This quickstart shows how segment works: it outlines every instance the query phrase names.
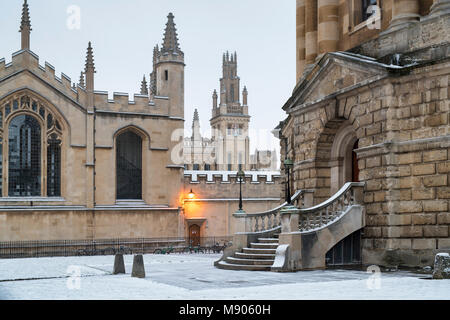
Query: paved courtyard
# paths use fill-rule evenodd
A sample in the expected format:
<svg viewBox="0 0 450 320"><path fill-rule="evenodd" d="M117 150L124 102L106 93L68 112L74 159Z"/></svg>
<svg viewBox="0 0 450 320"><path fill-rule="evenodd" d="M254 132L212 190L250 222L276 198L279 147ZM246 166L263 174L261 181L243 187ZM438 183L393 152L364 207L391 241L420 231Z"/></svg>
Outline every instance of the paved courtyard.
<svg viewBox="0 0 450 320"><path fill-rule="evenodd" d="M130 278L133 256L124 256L127 275L112 275L114 256L43 258L0 260L0 299L164 299L192 299L196 300L211 299L257 299L281 300L299 299L450 299L450 280L424 280L427 276L404 271L383 272L379 274L372 274L365 271L345 270L333 270L283 273L217 270L212 263L221 256L210 254L173 254L169 255L145 255L144 259L147 278L143 279Z"/></svg>

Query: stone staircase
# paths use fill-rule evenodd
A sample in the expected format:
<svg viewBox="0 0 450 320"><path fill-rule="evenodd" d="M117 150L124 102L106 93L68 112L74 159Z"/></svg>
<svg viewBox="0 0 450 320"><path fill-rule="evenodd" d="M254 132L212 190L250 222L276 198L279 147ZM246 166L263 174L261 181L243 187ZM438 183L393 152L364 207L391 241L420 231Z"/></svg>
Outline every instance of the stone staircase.
<svg viewBox="0 0 450 320"><path fill-rule="evenodd" d="M251 243L249 248L245 248L240 252L236 252L233 256L227 257L224 261L220 261L217 266L219 269L236 270L259 271L270 271L275 259L276 250L279 244L279 240L276 234L274 238L258 238L258 242L254 243Z"/></svg>

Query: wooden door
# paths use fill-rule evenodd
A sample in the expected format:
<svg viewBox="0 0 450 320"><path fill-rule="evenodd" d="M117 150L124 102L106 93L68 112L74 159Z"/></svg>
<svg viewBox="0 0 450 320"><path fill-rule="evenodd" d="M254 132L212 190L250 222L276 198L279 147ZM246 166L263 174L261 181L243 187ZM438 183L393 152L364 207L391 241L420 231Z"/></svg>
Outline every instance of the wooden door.
<svg viewBox="0 0 450 320"><path fill-rule="evenodd" d="M200 244L200 228L198 225L194 224L189 227L189 236L190 244L193 246L199 246Z"/></svg>

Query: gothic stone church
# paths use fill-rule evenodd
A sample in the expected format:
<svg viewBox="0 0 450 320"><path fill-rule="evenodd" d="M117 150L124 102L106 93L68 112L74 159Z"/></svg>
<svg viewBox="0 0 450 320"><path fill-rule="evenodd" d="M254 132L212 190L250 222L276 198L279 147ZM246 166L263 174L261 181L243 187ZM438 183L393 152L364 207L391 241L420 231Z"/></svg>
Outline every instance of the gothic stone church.
<svg viewBox="0 0 450 320"><path fill-rule="evenodd" d="M450 0L359 0L339 1L297 0L297 84L291 97L283 107L288 117L279 127L282 140L282 157L288 157L294 161L292 181L294 189L314 189L314 203L318 204L328 199L348 181L364 182L365 226L362 230L362 262L370 264L410 265L433 265L434 253L450 251L450 99Z"/></svg>
<svg viewBox="0 0 450 320"><path fill-rule="evenodd" d="M173 161L171 155L176 145L182 144L182 135L179 141L171 141L172 132L184 128L184 55L179 46L173 15L169 14L162 47L154 50L154 67L149 94L135 95L132 102L127 94L115 93L112 100L108 100L108 93L95 90L95 69L93 49L89 42L85 67L79 83L75 86L66 75L56 76L54 67L50 64L40 65L38 56L30 49L31 24L28 4L25 0L20 27L22 48L14 53L10 64L0 59L0 241L145 237L177 236L180 231L180 195L183 185L183 162Z"/></svg>

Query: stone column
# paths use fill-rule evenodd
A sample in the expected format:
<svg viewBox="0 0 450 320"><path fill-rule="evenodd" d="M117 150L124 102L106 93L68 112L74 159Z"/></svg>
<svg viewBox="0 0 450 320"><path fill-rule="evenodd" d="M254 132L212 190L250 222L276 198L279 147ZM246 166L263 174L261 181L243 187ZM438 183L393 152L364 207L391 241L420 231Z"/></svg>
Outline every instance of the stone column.
<svg viewBox="0 0 450 320"><path fill-rule="evenodd" d="M301 78L305 66L306 60L305 61L306 56L305 47L305 0L297 0L296 19L296 28L297 60L297 82Z"/></svg>
<svg viewBox="0 0 450 320"><path fill-rule="evenodd" d="M306 64L314 63L316 57L318 52L317 47L318 46L317 41L317 0L306 0L305 7L305 52Z"/></svg>
<svg viewBox="0 0 450 320"><path fill-rule="evenodd" d="M318 0L318 44L319 54L330 52L338 51L339 33L339 17L338 13L339 7L339 0Z"/></svg>
<svg viewBox="0 0 450 320"><path fill-rule="evenodd" d="M420 11L419 0L395 0L393 2L392 15L392 19L389 28L390 30L394 30L399 29L405 27L410 24L417 23L420 18Z"/></svg>
<svg viewBox="0 0 450 320"><path fill-rule="evenodd" d="M434 2L431 8L430 12L430 16L432 16L444 14L449 14L450 12L450 0L434 0Z"/></svg>

